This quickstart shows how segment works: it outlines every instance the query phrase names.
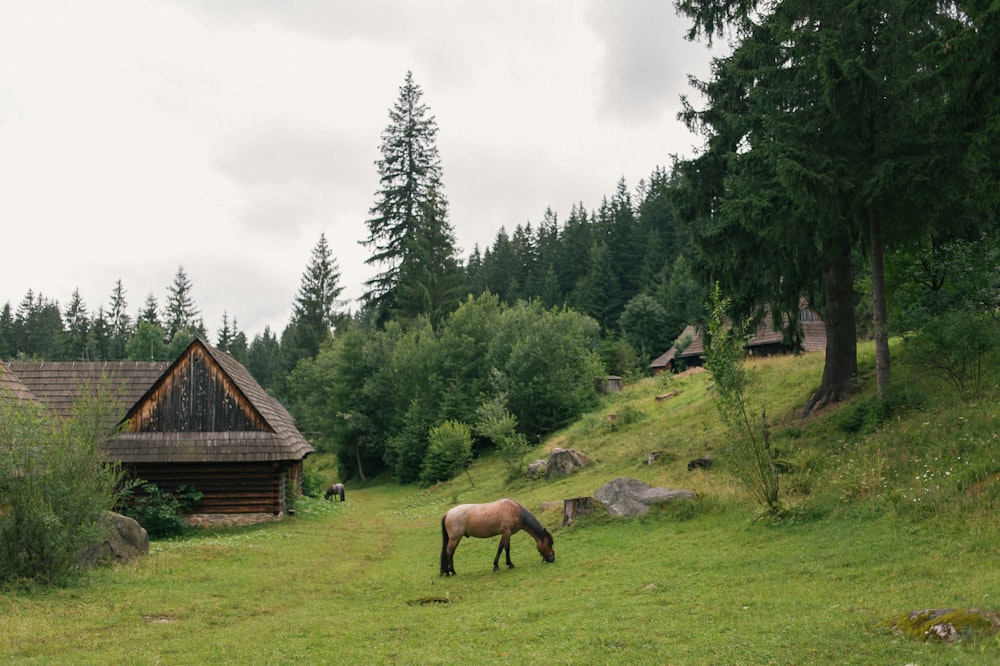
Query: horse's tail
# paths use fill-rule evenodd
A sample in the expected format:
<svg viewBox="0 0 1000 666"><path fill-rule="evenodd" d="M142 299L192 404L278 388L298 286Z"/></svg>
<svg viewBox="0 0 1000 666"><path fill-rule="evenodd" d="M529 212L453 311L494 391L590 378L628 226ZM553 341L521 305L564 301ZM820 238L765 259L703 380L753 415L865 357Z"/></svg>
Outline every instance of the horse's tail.
<svg viewBox="0 0 1000 666"><path fill-rule="evenodd" d="M447 549L449 538L445 522L446 520L446 515L441 518L442 538L442 546L440 566L440 571L442 575L446 574L448 572Z"/></svg>

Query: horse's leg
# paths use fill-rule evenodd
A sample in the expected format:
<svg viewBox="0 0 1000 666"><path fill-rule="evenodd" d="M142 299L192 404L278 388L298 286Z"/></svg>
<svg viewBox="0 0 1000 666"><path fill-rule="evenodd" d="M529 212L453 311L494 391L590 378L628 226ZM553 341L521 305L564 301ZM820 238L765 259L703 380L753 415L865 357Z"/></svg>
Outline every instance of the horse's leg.
<svg viewBox="0 0 1000 666"><path fill-rule="evenodd" d="M507 556L507 569L514 569L514 563L510 561L510 536L508 533L507 538L507 546L504 550Z"/></svg>
<svg viewBox="0 0 1000 666"><path fill-rule="evenodd" d="M453 561L453 555L454 551L457 546L457 541L453 544L447 530L444 517L441 524L442 526L442 546L440 566L440 576L446 576L454 574Z"/></svg>
<svg viewBox="0 0 1000 666"><path fill-rule="evenodd" d="M453 540L449 539L449 542L447 546L447 575L456 575L453 561L454 557L454 553L461 539L461 535Z"/></svg>
<svg viewBox="0 0 1000 666"><path fill-rule="evenodd" d="M500 556L502 551L506 553L506 563L509 568L513 568L513 563L511 562L509 553L510 547L510 533L502 533L501 538L493 565L494 565L494 571L500 570L498 565Z"/></svg>
<svg viewBox="0 0 1000 666"><path fill-rule="evenodd" d="M448 533L444 520L442 520L442 538L443 542L442 547L440 567L440 576L446 576L455 575L453 560L453 555L461 538L461 534L456 538L452 538Z"/></svg>

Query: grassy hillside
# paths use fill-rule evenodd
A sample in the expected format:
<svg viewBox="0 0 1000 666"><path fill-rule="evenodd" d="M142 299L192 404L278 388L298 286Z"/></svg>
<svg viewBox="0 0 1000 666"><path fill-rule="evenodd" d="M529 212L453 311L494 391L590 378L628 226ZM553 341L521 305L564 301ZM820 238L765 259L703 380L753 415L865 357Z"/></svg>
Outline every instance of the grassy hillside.
<svg viewBox="0 0 1000 666"><path fill-rule="evenodd" d="M996 390L989 399L964 404L903 349L894 348L894 395L884 404L872 398L873 351L862 347L862 391L851 401L803 419L797 414L822 374L822 355L754 361L758 400L766 405L773 441L783 462L783 520L765 520L726 470L726 435L717 422L708 373L645 380L606 400L600 409L539 445L537 458L558 445L587 453L592 465L558 481L504 481L505 467L493 456L479 460L467 475L429 489L385 483L348 484L347 503L304 500L296 517L279 523L154 543L150 555L137 563L88 573L71 588L0 592L0 661L7 663L356 663L361 664L508 663L791 664L990 664L1000 662L1000 640L976 632L956 644L917 641L897 634L879 623L911 610L942 607L1000 609L1000 495ZM512 537L513 570L491 571L497 540L464 539L455 555L456 577L439 578L440 516L454 503L492 500L512 496L533 510L555 534L556 562L545 565L523 533ZM669 505L638 520L589 515L562 529L560 509L541 510L544 503L585 496L619 475L656 485L696 490L700 499ZM715 466L689 473L686 461L711 452ZM646 464L650 451L662 452L655 465Z"/></svg>

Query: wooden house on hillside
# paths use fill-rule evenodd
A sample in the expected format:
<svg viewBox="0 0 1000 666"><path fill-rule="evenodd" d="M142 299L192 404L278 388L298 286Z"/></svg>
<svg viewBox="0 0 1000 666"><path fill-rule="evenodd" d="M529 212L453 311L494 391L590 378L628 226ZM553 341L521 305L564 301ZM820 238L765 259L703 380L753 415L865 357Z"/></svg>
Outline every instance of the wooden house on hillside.
<svg viewBox="0 0 1000 666"><path fill-rule="evenodd" d="M68 416L80 391L105 386L119 404L114 423L109 423L109 432L117 425L118 429L103 446L106 459L121 463L130 477L146 480L171 493L183 484L203 493L192 523L248 523L282 516L288 510L287 491L301 492L303 460L314 450L296 428L288 411L275 399L267 394L239 362L197 338L173 363L111 362L96 363L12 362L7 366L34 398L59 415Z"/></svg>
<svg viewBox="0 0 1000 666"><path fill-rule="evenodd" d="M652 361L650 367L654 375L664 371L676 371L681 368L700 367L704 362L704 345L700 332L695 326L689 325L683 331L673 346L663 354ZM775 331L771 315L767 313L757 328L754 335L746 346L748 355L766 356L776 354L788 353L790 349L781 330ZM804 306L799 313L799 319L803 334L800 352L823 351L826 346L826 336L825 325L818 313Z"/></svg>

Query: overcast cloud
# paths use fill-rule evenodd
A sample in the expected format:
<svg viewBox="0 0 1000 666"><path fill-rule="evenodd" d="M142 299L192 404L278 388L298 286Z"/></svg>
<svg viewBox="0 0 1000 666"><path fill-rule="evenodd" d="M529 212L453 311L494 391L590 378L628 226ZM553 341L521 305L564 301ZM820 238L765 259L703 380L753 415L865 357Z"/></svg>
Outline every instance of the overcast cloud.
<svg viewBox="0 0 1000 666"><path fill-rule="evenodd" d="M29 288L65 305L77 287L91 312L106 304L116 281L122 279L132 315L151 292L162 304L179 265L192 281L193 295L213 339L225 310L251 338L268 325L280 335L314 244L325 232L342 272L343 296L356 300L374 269L365 265L366 220L379 184L375 167L380 137L407 71L411 70L438 125L445 191L462 256L491 244L499 228L539 222L548 206L563 220L575 202L594 210L623 177L632 189L673 154L687 155L698 142L676 118L689 75L706 76L709 57L704 45L683 41L686 21L675 16L670 0L447 1L213 0L11 0L0 4L0 301L16 308Z"/></svg>

